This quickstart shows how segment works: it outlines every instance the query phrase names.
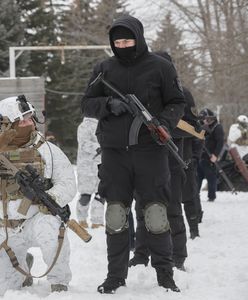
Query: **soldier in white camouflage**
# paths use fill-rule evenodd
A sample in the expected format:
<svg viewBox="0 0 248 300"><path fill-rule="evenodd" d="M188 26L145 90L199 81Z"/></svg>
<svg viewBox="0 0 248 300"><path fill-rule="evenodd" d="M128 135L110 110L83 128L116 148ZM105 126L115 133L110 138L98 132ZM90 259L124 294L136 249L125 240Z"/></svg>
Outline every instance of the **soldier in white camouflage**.
<svg viewBox="0 0 248 300"><path fill-rule="evenodd" d="M32 263L32 256L27 252L30 247L39 247L48 270L53 265L47 276L52 292L66 291L72 276L69 263L70 255L70 246L65 230L60 252L58 238L62 224L60 219L50 214L38 199L31 201L27 198L17 181L17 177L10 172L2 162L0 168L0 241L0 296L10 289L19 289L32 283L32 277L28 276ZM41 133L37 130L36 123L37 119L34 107L22 96L6 98L0 101L0 148L1 162L7 161L12 166L25 173L27 164L32 166L40 176L45 177L46 187L45 192L61 207L65 206L74 198L76 191L76 183L72 165L64 153L55 145L46 141ZM10 247L13 251L10 255Z"/></svg>

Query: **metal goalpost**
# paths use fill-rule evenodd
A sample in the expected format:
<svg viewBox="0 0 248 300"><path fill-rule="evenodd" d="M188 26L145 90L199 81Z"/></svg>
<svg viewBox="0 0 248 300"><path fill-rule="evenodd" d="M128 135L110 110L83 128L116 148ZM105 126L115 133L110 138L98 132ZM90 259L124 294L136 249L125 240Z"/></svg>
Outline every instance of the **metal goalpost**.
<svg viewBox="0 0 248 300"><path fill-rule="evenodd" d="M106 45L73 45L69 46L64 45L60 46L21 46L9 47L9 60L10 78L16 78L16 61L21 54L25 51L61 51L61 61L63 64L64 58L64 51L67 50L102 50L109 56L111 56L111 47ZM16 55L16 51L20 51L17 53Z"/></svg>

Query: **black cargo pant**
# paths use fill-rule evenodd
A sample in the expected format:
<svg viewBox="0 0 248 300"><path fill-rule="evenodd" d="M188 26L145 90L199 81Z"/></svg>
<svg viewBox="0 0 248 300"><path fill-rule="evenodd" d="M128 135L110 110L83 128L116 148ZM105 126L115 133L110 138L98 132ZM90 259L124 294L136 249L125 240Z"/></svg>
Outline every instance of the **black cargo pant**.
<svg viewBox="0 0 248 300"><path fill-rule="evenodd" d="M190 231L193 231L198 229L198 223L199 217L201 213L201 206L199 198L198 186L196 174L197 170L194 162L191 162L188 168L185 173L186 173L186 182L183 189L183 201L185 214L186 216Z"/></svg>
<svg viewBox="0 0 248 300"><path fill-rule="evenodd" d="M203 179L205 178L207 179L208 187L208 198L213 200L216 198L217 182L217 173L215 165L211 161L206 159L201 159L198 165L198 190L200 191L202 184Z"/></svg>
<svg viewBox="0 0 248 300"><path fill-rule="evenodd" d="M183 264L187 255L187 251L186 244L187 240L185 227L181 204L182 198L183 173L178 163L173 156L169 153L169 162L171 177L171 198L169 204L167 208L168 219L170 224L172 241L173 249L173 260L175 264ZM144 218L140 203L139 194L135 195L136 203L135 209L136 211L137 226L136 230L135 251L135 256L139 256L144 262L148 260L149 255L149 251L147 247L147 239ZM174 141L177 146L179 150L180 155L182 151L182 139L175 139Z"/></svg>
<svg viewBox="0 0 248 300"><path fill-rule="evenodd" d="M170 189L169 185L170 179L170 175L168 165L168 153L164 146L151 145L149 146L134 146L127 149L102 148L102 164L99 173L100 180L99 187L99 194L106 199L107 203L119 201L127 207L131 207L132 202L135 190L139 194L141 207L142 209L148 204L155 201L167 204L170 197ZM126 278L128 272L129 250L129 233L127 228L121 232L112 234L106 231L107 239L108 271L108 277ZM147 246L151 254L153 267L170 271L172 270L172 246L170 232L169 231L159 234L153 234L147 231Z"/></svg>
<svg viewBox="0 0 248 300"><path fill-rule="evenodd" d="M186 229L182 209L182 193L183 185L185 182L185 174L184 172L172 154L169 154L169 164L171 175L171 191L172 193L171 200L168 207L168 218L170 223L172 239L173 249L173 259L176 265L179 264L183 264L187 256L187 248L186 244L187 242ZM182 157L183 145L183 139L174 139L175 144L178 148L178 152Z"/></svg>

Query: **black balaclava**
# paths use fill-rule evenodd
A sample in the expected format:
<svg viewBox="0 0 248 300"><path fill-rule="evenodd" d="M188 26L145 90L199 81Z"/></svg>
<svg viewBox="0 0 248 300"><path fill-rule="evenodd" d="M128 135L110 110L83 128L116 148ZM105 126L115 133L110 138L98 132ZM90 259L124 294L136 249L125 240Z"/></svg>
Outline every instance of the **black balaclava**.
<svg viewBox="0 0 248 300"><path fill-rule="evenodd" d="M113 41L120 39L135 39L133 32L126 27L122 26L118 26L113 29L113 31L111 37ZM122 48L115 47L115 49L117 53L120 58L126 61L130 61L134 59L135 58L136 50L136 45L134 45L134 46Z"/></svg>

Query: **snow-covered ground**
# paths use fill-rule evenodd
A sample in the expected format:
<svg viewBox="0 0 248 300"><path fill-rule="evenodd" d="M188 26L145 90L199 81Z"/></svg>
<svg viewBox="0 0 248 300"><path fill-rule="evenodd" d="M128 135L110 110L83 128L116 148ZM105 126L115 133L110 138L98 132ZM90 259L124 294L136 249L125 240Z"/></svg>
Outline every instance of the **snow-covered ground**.
<svg viewBox="0 0 248 300"><path fill-rule="evenodd" d="M130 269L126 287L120 288L115 295L102 295L96 292L96 288L105 278L107 268L105 235L103 228L89 230L93 237L89 243L84 243L70 230L69 237L71 241L71 266L73 277L68 292L50 294L50 287L46 279L34 279L34 286L17 291L8 291L2 299L7 300L13 299L24 300L33 300L45 298L55 300L95 300L100 299L137 300L171 299L196 300L248 300L248 294L248 193L240 193L233 195L228 192L218 192L217 202L211 203L206 201L206 192L202 191L202 202L204 213L203 222L200 226L201 237L194 240L188 240L188 252L189 256L186 262L187 272L175 270L175 281L181 289L181 293L166 292L163 288L157 286L154 268L139 266ZM37 275L42 273L45 269L39 250L33 247L32 252L35 256L35 263L32 272ZM75 199L70 207L75 215Z"/></svg>

